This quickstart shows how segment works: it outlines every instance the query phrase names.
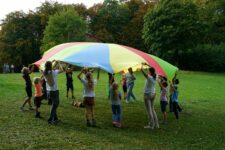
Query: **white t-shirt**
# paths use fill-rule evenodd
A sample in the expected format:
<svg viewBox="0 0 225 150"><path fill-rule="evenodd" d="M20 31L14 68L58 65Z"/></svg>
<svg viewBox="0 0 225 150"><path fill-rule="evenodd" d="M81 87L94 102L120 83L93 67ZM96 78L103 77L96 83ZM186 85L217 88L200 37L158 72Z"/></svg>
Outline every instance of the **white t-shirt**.
<svg viewBox="0 0 225 150"><path fill-rule="evenodd" d="M52 86L48 85L47 81L46 83L46 87L47 91L57 91L58 90L57 81L57 75L59 74L59 70L52 70L52 77L53 75L54 84ZM46 77L45 80L47 80ZM50 71L49 72L50 74Z"/></svg>
<svg viewBox="0 0 225 150"><path fill-rule="evenodd" d="M150 75L148 75L145 82L144 93L149 94L154 94L155 92L156 79L155 79Z"/></svg>
<svg viewBox="0 0 225 150"><path fill-rule="evenodd" d="M84 79L82 79L80 80L84 87L83 92L83 97L95 97L95 94L94 89L90 89L88 85L88 80ZM94 86L97 84L97 80L95 80L97 79L93 80Z"/></svg>

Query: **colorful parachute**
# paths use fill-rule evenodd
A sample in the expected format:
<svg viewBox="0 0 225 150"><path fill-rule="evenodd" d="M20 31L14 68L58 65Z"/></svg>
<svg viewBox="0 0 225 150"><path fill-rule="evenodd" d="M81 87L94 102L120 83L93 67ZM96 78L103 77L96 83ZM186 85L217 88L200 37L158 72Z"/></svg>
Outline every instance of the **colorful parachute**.
<svg viewBox="0 0 225 150"><path fill-rule="evenodd" d="M150 66L154 67L158 75L164 76L171 80L175 74L178 68L159 58L155 56L151 55L130 47L116 44L102 43L80 42L76 42L72 43L66 43L58 45L45 52L42 58L38 61L33 63L40 67L47 61L57 60L68 63L74 65L82 67L99 68L106 71L110 73L117 73L122 71L130 67L136 68L140 68L141 63L144 62L148 63Z"/></svg>

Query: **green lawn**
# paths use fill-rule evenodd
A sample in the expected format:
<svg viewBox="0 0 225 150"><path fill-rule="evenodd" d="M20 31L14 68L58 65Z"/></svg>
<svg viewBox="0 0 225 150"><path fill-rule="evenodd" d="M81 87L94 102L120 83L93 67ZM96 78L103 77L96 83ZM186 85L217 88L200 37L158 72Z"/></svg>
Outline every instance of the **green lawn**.
<svg viewBox="0 0 225 150"><path fill-rule="evenodd" d="M127 104L122 100L122 109L123 113L122 120L123 128L119 129L113 128L111 124L111 111L109 102L107 99L107 74L103 73L100 74L100 80L97 85L96 90L96 118L98 127L94 128L86 127L84 113L84 109L80 108L75 108L71 106L72 99L66 99L65 88L66 90L65 79L65 74L59 75L60 105L58 109L58 116L63 122L55 126L47 124L47 120L49 115L50 107L45 101L41 108L41 115L45 118L41 119L34 118L34 111L27 111L23 112L18 108L23 102L25 95L24 82L20 74L0 74L0 143L0 149L93 149L131 149L147 149L225 149L225 80L225 74L215 74L196 72L180 72L179 77L180 81L179 92L180 103L183 109L178 122L172 113L168 113L168 125L160 125L160 129L154 130L144 129L143 126L147 124L147 115L144 108L143 97L144 77L139 73L135 73L137 79L134 90L137 97L138 101L133 103ZM75 94L78 100L82 99L82 87L80 82L76 79L77 71L74 75ZM155 105L159 120L163 120L159 105L159 93L158 91ZM117 81L120 81L120 75L117 75ZM38 74L32 74L32 77L40 75Z"/></svg>

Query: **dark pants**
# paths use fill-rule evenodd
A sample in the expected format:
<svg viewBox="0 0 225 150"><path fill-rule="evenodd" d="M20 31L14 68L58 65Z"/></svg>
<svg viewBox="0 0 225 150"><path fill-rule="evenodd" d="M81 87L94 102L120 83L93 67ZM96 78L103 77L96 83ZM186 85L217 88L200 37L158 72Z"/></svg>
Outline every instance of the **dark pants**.
<svg viewBox="0 0 225 150"><path fill-rule="evenodd" d="M173 112L173 108L172 99L172 93L169 97L169 111L172 112Z"/></svg>
<svg viewBox="0 0 225 150"><path fill-rule="evenodd" d="M115 121L116 121L116 117L119 124L121 121L121 109L120 105L112 105L112 113L113 111L112 120Z"/></svg>
<svg viewBox="0 0 225 150"><path fill-rule="evenodd" d="M176 119L179 119L179 112L181 112L181 110L182 110L178 104L178 102L174 102L172 103L173 105L173 111L175 115Z"/></svg>
<svg viewBox="0 0 225 150"><path fill-rule="evenodd" d="M51 98L52 104L49 120L48 118L49 123L50 122L58 120L57 113L57 108L59 104L59 91L58 90L56 91L50 91L48 92L49 96L50 100Z"/></svg>

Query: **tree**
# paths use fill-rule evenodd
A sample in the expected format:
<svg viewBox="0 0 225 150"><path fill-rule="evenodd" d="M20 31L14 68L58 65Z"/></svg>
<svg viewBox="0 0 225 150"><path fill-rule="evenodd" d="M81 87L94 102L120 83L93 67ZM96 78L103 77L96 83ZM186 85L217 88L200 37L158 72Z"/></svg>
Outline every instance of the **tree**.
<svg viewBox="0 0 225 150"><path fill-rule="evenodd" d="M179 67L179 60L182 56L182 52L183 52L196 45L201 37L202 30L204 30L201 21L200 23L196 5L191 2L187 1L188 2L183 2L179 0L161 0L156 6L153 10L151 10L145 15L144 20L143 37L151 52L163 58L168 59L172 59L169 61L174 61Z"/></svg>
<svg viewBox="0 0 225 150"><path fill-rule="evenodd" d="M97 5L97 7L95 6L93 6L97 9L93 9L94 15L90 14L91 20L90 27L93 35L97 36L100 39L102 39L102 41L116 43L123 43L124 41L124 36L122 33L124 28L131 18L129 9L128 8L126 5L120 5L118 1L116 0L105 0L102 6ZM105 34L106 32L107 34L107 35Z"/></svg>
<svg viewBox="0 0 225 150"><path fill-rule="evenodd" d="M149 8L150 10L155 5L152 3L144 3L143 0L131 0L125 3L128 7L130 11L131 17L131 18L123 28L123 32L122 32L125 38L124 40L124 44L147 52L147 48L144 43L144 41L142 38L142 31L144 23L144 16Z"/></svg>
<svg viewBox="0 0 225 150"><path fill-rule="evenodd" d="M39 27L38 25L39 19L38 17L32 14L32 12L28 15L21 11L18 11L8 14L5 20L3 20L2 29L0 33L0 37L1 57L0 55L1 60L8 61L6 62L16 64L16 66L26 65L32 62L39 57L39 48L37 39L39 34L38 33L36 29L40 28Z"/></svg>
<svg viewBox="0 0 225 150"><path fill-rule="evenodd" d="M72 9L68 9L68 10L63 11L52 16L50 16L47 27L46 28L44 32L44 34L43 43L41 47L42 51L43 52L56 45L63 43L68 42L85 41L86 25L85 21L80 17L76 11Z"/></svg>

